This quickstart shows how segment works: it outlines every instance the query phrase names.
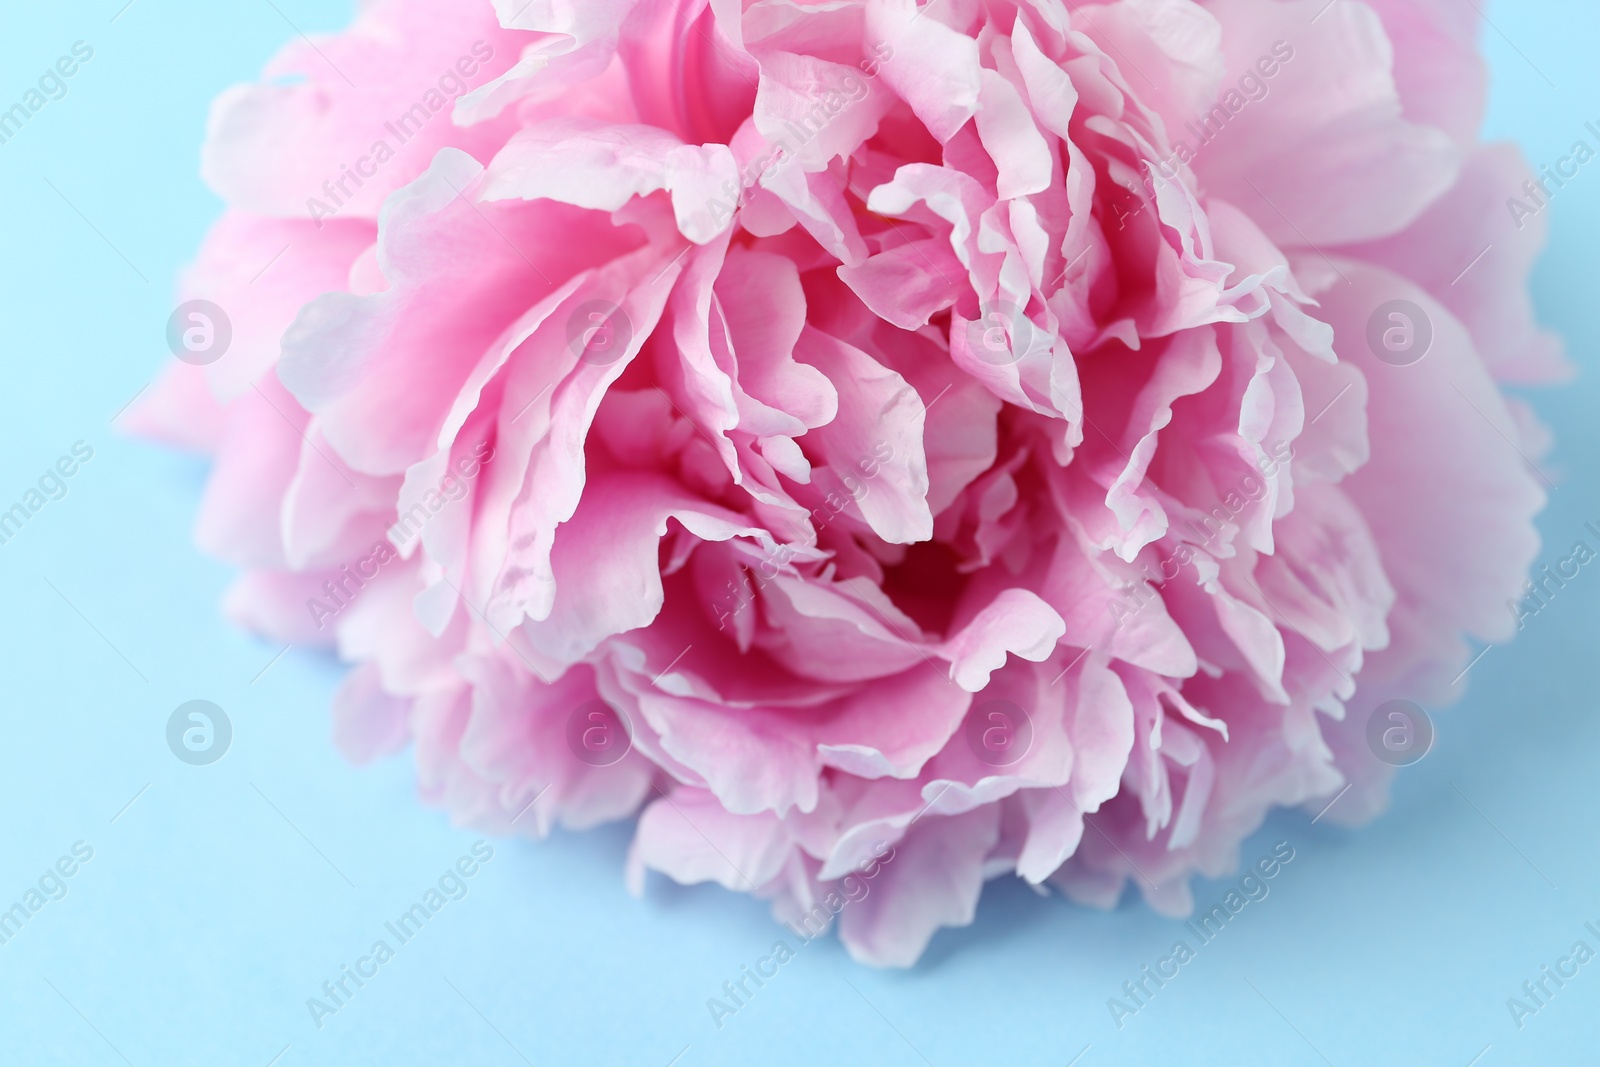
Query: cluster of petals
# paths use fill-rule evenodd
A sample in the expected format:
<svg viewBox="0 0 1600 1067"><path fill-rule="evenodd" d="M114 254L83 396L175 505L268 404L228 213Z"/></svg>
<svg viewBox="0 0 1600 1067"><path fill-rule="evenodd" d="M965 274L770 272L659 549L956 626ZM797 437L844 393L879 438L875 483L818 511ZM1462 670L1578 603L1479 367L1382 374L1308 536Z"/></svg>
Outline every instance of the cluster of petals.
<svg viewBox="0 0 1600 1067"><path fill-rule="evenodd" d="M209 367L175 363L128 416L133 429L213 457L197 529L202 548L240 566L228 614L276 641L330 646L352 666L334 702L335 739L357 761L412 746L422 794L467 824L526 835L636 818L626 877L639 888L648 871L758 894L784 922L824 913L859 960L908 966L940 927L971 922L984 881L1007 875L1106 907L1132 882L1159 912L1185 914L1193 875L1222 876L1272 808L1338 801L1328 819L1358 821L1382 807L1388 770L1366 747L1365 716L1387 698L1444 704L1478 643L1509 639L1545 493L1529 464L1543 431L1503 387L1555 381L1565 370L1559 344L1533 324L1526 289L1541 220L1508 220L1503 203L1530 177L1514 149L1479 142L1486 83L1472 0L366 0L348 31L287 46L257 83L229 90L213 108L203 173L227 206L180 287L230 316L231 347ZM1401 366L1370 343L1372 316L1393 300L1422 312L1426 356ZM617 761L579 759L572 722L598 707L626 726L628 749ZM986 750L990 719L1025 738L1004 760ZM871 861L870 892L839 907L841 880Z"/></svg>

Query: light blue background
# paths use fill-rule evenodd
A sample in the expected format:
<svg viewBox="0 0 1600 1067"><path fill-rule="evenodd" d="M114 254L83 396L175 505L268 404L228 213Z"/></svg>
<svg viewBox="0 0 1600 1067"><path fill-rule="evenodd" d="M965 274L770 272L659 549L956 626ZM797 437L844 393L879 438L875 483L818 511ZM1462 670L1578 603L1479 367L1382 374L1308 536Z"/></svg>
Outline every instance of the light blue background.
<svg viewBox="0 0 1600 1067"><path fill-rule="evenodd" d="M196 175L208 101L227 85L251 78L294 30L334 30L349 17L345 5L304 0L137 0L113 21L124 0L42 5L7 1L0 15L0 101L8 104L77 39L92 43L96 56L0 155L0 506L8 505L79 438L96 456L0 554L0 906L8 905L80 838L95 856L0 954L0 1063L86 1065L406 1065L683 1064L1068 1064L1170 1064L1484 1064L1600 1064L1600 960L1592 963L1519 1033L1504 1001L1600 921L1595 672L1600 574L1587 569L1510 647L1493 649L1472 672L1470 697L1440 718L1436 751L1400 776L1391 813L1359 832L1283 813L1244 846L1248 860L1287 838L1299 856L1227 930L1119 1032L1105 1001L1174 942L1181 928L1130 901L1108 915L1037 897L1009 880L988 887L974 927L941 933L917 970L887 973L856 967L831 938L810 945L719 1031L704 1003L778 937L762 904L712 888L653 883L641 902L622 888L625 827L537 844L500 842L464 900L450 905L319 1032L304 1004L477 839L416 802L408 757L353 770L331 749L327 709L338 667L296 649L260 674L278 652L228 628L216 607L230 572L196 552L189 537L204 470L195 463L114 435L108 421L158 369L173 277L220 208ZM1553 242L1536 275L1539 310L1587 372L1577 385L1534 398L1560 440L1546 466L1563 480L1541 522L1554 560L1600 512L1596 283L1600 276L1600 168L1589 167L1552 207ZM1553 162L1600 112L1600 12L1591 2L1496 2L1484 37L1496 74L1489 133L1518 139L1534 162ZM231 752L211 768L179 764L163 742L169 712L197 696L225 706L236 728ZM1200 884L1197 899L1212 902L1223 887Z"/></svg>

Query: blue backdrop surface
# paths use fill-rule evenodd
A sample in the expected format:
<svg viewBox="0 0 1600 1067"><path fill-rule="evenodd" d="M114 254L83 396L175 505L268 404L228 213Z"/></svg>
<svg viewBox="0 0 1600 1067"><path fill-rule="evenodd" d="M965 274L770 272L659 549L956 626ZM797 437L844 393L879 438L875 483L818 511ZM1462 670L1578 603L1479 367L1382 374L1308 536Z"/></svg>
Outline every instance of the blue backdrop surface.
<svg viewBox="0 0 1600 1067"><path fill-rule="evenodd" d="M55 499L1 548L0 908L44 883L49 900L0 950L0 1063L96 1065L494 1065L971 1064L1591 1064L1600 1062L1600 960L1589 963L1519 1029L1505 1002L1600 924L1600 723L1594 717L1600 574L1586 569L1510 646L1492 650L1471 671L1467 698L1439 716L1436 750L1398 778L1392 810L1356 832L1282 812L1244 846L1247 862L1287 840L1296 857L1246 911L1119 1029L1106 1002L1172 945L1182 928L1130 899L1110 914L1081 909L1006 880L988 887L973 927L940 933L916 970L880 973L854 965L831 937L809 944L719 1028L705 1004L781 935L759 901L655 880L641 901L621 884L627 827L536 843L493 841L479 847L466 888L319 1026L305 1006L479 840L418 803L407 757L354 770L333 751L327 708L339 669L325 658L257 643L223 624L216 606L230 571L194 550L190 534L204 471L196 463L117 436L110 421L159 368L174 276L221 207L196 176L207 105L299 31L334 30L350 17L346 6L305 0L94 0L80 4L6 5L0 16L0 103L9 103L78 42L92 49L65 89L0 150L0 506L20 498L59 457L93 450ZM1600 167L1591 167L1550 206L1554 238L1536 273L1537 306L1585 372L1576 384L1531 398L1559 441L1545 464L1560 484L1540 524L1553 562L1600 517L1600 317ZM1534 164L1554 162L1600 118L1600 9L1587 2L1494 3L1484 38L1496 74L1488 134L1518 140ZM226 758L201 768L174 760L164 733L173 709L194 698L224 706L235 730ZM1203 904L1222 898L1226 882L1195 887Z"/></svg>

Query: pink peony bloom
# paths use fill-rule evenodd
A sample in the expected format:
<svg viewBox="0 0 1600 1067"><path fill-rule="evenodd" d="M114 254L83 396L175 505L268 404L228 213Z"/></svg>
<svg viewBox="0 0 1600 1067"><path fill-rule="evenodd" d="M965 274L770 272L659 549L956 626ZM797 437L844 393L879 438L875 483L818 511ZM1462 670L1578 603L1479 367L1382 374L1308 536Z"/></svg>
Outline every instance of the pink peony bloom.
<svg viewBox="0 0 1600 1067"><path fill-rule="evenodd" d="M535 835L637 816L629 883L651 870L770 897L777 918L815 930L835 916L850 953L873 964L910 965L939 927L970 922L984 881L1007 873L1109 907L1131 880L1163 914L1190 909L1189 877L1233 870L1240 843L1275 806L1306 805L1352 822L1381 808L1389 770L1366 747L1366 715L1390 698L1446 703L1476 643L1509 639L1545 492L1528 462L1542 431L1496 384L1550 382L1566 371L1559 345L1533 325L1525 286L1542 216L1512 224L1503 205L1530 175L1513 150L1477 143L1485 80L1471 0L992 0L851 0L811 5L720 0L371 0L346 34L288 47L259 83L225 93L212 112L204 174L229 205L180 288L232 320L227 351L175 363L129 417L134 429L215 457L197 528L201 547L245 569L226 604L235 621L285 643L330 645L353 666L333 709L336 740L357 761L413 745L423 795L472 825Z"/></svg>

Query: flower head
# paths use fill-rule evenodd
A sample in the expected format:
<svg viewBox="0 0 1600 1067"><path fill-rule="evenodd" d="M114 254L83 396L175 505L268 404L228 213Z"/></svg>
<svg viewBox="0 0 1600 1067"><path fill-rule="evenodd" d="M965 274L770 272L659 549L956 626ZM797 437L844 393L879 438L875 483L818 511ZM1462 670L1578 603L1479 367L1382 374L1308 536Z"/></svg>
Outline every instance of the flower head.
<svg viewBox="0 0 1600 1067"><path fill-rule="evenodd" d="M1532 325L1524 286L1539 220L1514 229L1499 205L1527 176L1513 151L1475 142L1484 94L1474 15L1467 0L1251 0L710 2L373 0L346 34L285 50L262 83L225 93L213 113L204 171L229 206L182 287L232 316L232 348L205 369L177 363L133 416L136 427L216 457L198 528L203 547L245 568L227 603L237 621L284 641L328 643L354 665L334 707L337 739L358 760L412 743L425 796L476 825L537 834L639 815L629 869L760 893L786 922L831 921L858 959L909 965L939 926L971 921L983 880L1008 873L1105 905L1131 880L1160 911L1187 911L1191 874L1222 875L1269 810L1349 794L1330 817L1357 819L1381 805L1386 769L1363 746L1364 713L1391 696L1443 703L1474 642L1508 638L1544 492L1515 448L1536 426L1496 383L1547 381L1564 370L1557 344Z"/></svg>

